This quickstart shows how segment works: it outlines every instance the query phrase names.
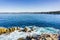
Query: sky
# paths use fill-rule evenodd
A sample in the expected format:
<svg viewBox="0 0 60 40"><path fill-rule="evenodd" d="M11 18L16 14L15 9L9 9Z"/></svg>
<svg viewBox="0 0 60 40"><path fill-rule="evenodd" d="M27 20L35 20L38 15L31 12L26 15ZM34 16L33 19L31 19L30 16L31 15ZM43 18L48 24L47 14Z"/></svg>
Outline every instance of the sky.
<svg viewBox="0 0 60 40"><path fill-rule="evenodd" d="M0 12L41 12L54 11L60 11L60 0L0 0Z"/></svg>

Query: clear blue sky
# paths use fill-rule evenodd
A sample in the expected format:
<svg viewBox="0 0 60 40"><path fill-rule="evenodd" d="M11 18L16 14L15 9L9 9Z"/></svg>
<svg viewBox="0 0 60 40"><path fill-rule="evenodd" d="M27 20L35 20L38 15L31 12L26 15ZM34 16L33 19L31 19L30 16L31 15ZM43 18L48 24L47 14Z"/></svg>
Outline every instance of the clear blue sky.
<svg viewBox="0 0 60 40"><path fill-rule="evenodd" d="M48 11L60 11L60 0L0 0L0 12L35 12Z"/></svg>

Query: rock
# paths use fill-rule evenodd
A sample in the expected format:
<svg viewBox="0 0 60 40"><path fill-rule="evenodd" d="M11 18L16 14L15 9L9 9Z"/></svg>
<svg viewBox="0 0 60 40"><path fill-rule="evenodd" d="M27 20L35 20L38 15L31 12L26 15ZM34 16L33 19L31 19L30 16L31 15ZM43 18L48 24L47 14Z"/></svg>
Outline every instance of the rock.
<svg viewBox="0 0 60 40"><path fill-rule="evenodd" d="M0 35L6 33L7 32L7 28L0 28Z"/></svg>
<svg viewBox="0 0 60 40"><path fill-rule="evenodd" d="M25 27L24 30L26 32L31 32L31 29L29 27Z"/></svg>
<svg viewBox="0 0 60 40"><path fill-rule="evenodd" d="M19 38L16 40L25 40L23 38Z"/></svg>
<svg viewBox="0 0 60 40"><path fill-rule="evenodd" d="M11 27L13 28L8 28L7 32L8 31L10 33L15 31L16 30L20 30L20 28L18 27Z"/></svg>
<svg viewBox="0 0 60 40"><path fill-rule="evenodd" d="M37 40L34 38L30 39L33 40Z"/></svg>
<svg viewBox="0 0 60 40"><path fill-rule="evenodd" d="M52 38L55 40L58 40L58 34L53 34Z"/></svg>
<svg viewBox="0 0 60 40"><path fill-rule="evenodd" d="M53 40L51 37L47 37L46 40Z"/></svg>
<svg viewBox="0 0 60 40"><path fill-rule="evenodd" d="M59 39L60 40L60 34L58 37Z"/></svg>
<svg viewBox="0 0 60 40"><path fill-rule="evenodd" d="M28 36L27 35L26 40L31 40L32 37Z"/></svg>

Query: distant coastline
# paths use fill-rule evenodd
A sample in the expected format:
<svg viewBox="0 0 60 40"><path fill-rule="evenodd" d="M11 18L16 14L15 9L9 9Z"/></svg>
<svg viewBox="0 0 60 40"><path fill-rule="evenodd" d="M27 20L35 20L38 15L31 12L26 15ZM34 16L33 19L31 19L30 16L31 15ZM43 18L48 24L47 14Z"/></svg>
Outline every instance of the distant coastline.
<svg viewBox="0 0 60 40"><path fill-rule="evenodd" d="M60 14L60 11L50 11L48 12L0 12L0 14Z"/></svg>

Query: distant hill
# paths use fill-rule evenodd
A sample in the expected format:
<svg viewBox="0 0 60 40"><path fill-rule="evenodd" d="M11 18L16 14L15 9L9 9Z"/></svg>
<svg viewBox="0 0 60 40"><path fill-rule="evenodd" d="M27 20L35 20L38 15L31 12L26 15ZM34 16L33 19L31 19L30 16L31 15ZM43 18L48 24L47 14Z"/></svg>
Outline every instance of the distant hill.
<svg viewBox="0 0 60 40"><path fill-rule="evenodd" d="M50 12L34 12L34 14L60 14L60 11L52 11Z"/></svg>
<svg viewBox="0 0 60 40"><path fill-rule="evenodd" d="M0 14L60 14L60 11L51 11L49 12L0 12Z"/></svg>

